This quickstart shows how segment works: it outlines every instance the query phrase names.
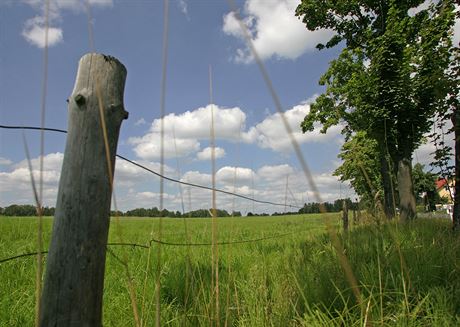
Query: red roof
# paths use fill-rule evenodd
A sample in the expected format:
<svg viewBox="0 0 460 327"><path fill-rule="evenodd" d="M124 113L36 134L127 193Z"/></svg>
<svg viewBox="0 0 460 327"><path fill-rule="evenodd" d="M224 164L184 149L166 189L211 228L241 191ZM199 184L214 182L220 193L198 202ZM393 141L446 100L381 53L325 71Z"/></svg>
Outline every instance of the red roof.
<svg viewBox="0 0 460 327"><path fill-rule="evenodd" d="M441 178L437 180L436 183L436 189L438 190L445 186L447 183L446 179L442 178Z"/></svg>

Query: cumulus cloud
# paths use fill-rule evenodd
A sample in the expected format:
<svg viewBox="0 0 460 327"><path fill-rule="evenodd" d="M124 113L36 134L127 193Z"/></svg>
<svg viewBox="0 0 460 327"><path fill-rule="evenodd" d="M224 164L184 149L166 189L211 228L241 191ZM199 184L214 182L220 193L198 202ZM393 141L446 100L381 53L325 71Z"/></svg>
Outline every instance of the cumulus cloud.
<svg viewBox="0 0 460 327"><path fill-rule="evenodd" d="M62 28L58 26L62 21L62 11L66 10L70 10L78 13L85 9L85 5L83 1L77 0L50 0L48 9L45 1L39 0L23 0L23 2L29 5L40 13L36 16L27 20L26 21L23 28L22 35L28 43L43 49L47 44L50 47L62 42L64 34ZM101 7L113 5L113 0L87 0L87 3L91 6L99 6ZM48 30L46 27L46 18L48 15ZM48 39L46 43L46 34L48 31Z"/></svg>
<svg viewBox="0 0 460 327"><path fill-rule="evenodd" d="M151 173L126 161L119 158L116 158L115 174L114 179L114 183L116 188L134 187L139 184L145 182L158 181L160 177L155 176ZM149 169L159 173L161 170L161 164L157 162L141 161L134 161L137 163ZM167 165L163 165L163 171L165 175L172 176L175 172L175 170Z"/></svg>
<svg viewBox="0 0 460 327"><path fill-rule="evenodd" d="M133 137L128 139L129 144L134 145L134 151L138 157L147 160L156 160L161 158L161 134L157 132L152 132L140 137ZM171 158L185 156L197 151L200 149L200 144L196 139L176 138L174 139L165 135L163 149L164 158Z"/></svg>
<svg viewBox="0 0 460 327"><path fill-rule="evenodd" d="M241 19L247 30L248 35L253 43L254 47L261 59L266 59L273 57L284 59L295 59L307 51L314 49L319 42L323 42L329 39L332 35L332 31L322 30L312 32L307 30L305 26L294 14L299 2L298 0L246 0L243 12ZM231 12L223 16L223 32L228 35L238 38L245 42L245 37L239 23L235 12ZM253 57L248 47L236 49L235 61L245 63L249 63L253 61Z"/></svg>
<svg viewBox="0 0 460 327"><path fill-rule="evenodd" d="M255 143L262 148L268 148L278 152L287 152L292 150L292 146L290 137L287 133L280 114L276 113L267 117L261 122L250 128L247 132L243 133L243 140L249 143ZM320 127L316 127L313 132L302 133L300 127L300 123L309 112L310 108L309 102L305 102L284 112L284 116L293 133L293 136L299 144L315 142L327 142L337 137L340 133L342 127L338 125L330 128L326 134L320 133Z"/></svg>
<svg viewBox="0 0 460 327"><path fill-rule="evenodd" d="M215 136L216 140L224 140L237 141L240 134L240 129L244 128L246 119L246 115L239 107L229 108L222 107L215 105L209 105L197 109L180 114L171 113L163 118L165 147L164 146L165 158L181 157L189 155L200 150L200 140L204 140L208 141L210 139L211 119L211 114L213 111ZM128 140L129 144L134 145L134 151L139 158L150 160L160 158L160 152L161 128L162 123L162 119L155 119L146 135L139 137L133 137ZM204 149L202 152L200 160L205 160L208 150ZM226 154L221 150L218 155Z"/></svg>
<svg viewBox="0 0 460 327"><path fill-rule="evenodd" d="M44 183L49 183L47 182L53 183L59 180L60 172L64 156L61 152L57 152L48 154L43 157L43 167ZM19 179L26 180L30 182L30 177L28 165L28 160L23 160L18 163L14 165L14 169L12 173L19 177ZM33 172L36 181L38 181L40 162L41 156L31 159L31 164L33 168ZM23 174L28 176L25 179L23 176Z"/></svg>
<svg viewBox="0 0 460 327"><path fill-rule="evenodd" d="M211 183L212 177L211 175L206 173L202 173L198 171L189 171L185 173L184 173L181 179L181 181L189 183L197 184L205 186L209 186Z"/></svg>
<svg viewBox="0 0 460 327"><path fill-rule="evenodd" d="M210 147L206 147L201 151L197 153L197 159L203 161L208 161L212 159L212 148ZM219 147L215 147L214 150L214 155L215 159L223 158L224 157L226 153L224 149Z"/></svg>
<svg viewBox="0 0 460 327"><path fill-rule="evenodd" d="M40 48L44 48L47 45L51 47L57 44L63 40L63 32L61 28L53 27L48 27L48 36L46 36L46 28L44 20L42 17L36 17L26 21L24 28L22 32L23 37L31 44L36 46ZM48 39L45 38L48 37Z"/></svg>
<svg viewBox="0 0 460 327"><path fill-rule="evenodd" d="M292 150L291 140L285 129L281 115L277 113L269 115L262 121L246 129L246 115L239 107L229 108L213 105L215 133L216 139L234 142L242 141L248 144L254 144L264 149L270 149L276 152L287 153ZM211 148L201 149L201 141L209 142L211 122L211 105L197 109L180 114L171 113L163 118L164 129L164 158L184 157L196 154L197 160L211 160ZM293 136L299 144L318 142L338 141L342 126L332 126L325 135L320 132L320 127L315 128L314 131L303 134L300 128L300 123L308 113L310 109L309 103L314 100L314 96L306 101L286 111L284 115L293 132ZM161 157L160 152L161 128L162 119L154 119L148 132L144 136L128 138L128 143L133 145L133 149L137 156L144 160L156 160ZM225 156L225 148L216 147L216 159Z"/></svg>
<svg viewBox="0 0 460 327"><path fill-rule="evenodd" d="M262 167L257 171L257 175L261 177L263 180L270 181L275 181L273 180L280 181L278 180L284 181L285 178L294 172L293 168L289 165L287 164L284 164L280 165L266 165Z"/></svg>
<svg viewBox="0 0 460 327"><path fill-rule="evenodd" d="M250 197L254 197L260 200L298 206L305 202L316 200L302 172L289 164L267 165L259 167L256 171L243 167L222 166L216 173L216 182L218 188ZM160 195L157 188L159 179L147 172L117 158L115 174L115 181L118 209L125 210L138 207L148 207L159 206ZM17 162L0 171L0 206L6 206L13 203L22 204L33 204L34 202L27 161ZM170 210L178 210L185 202L186 210L211 207L211 191L187 186L182 187L183 192L179 192L176 184L166 187L163 197L164 207ZM63 157L63 153L50 153L44 157L43 184L43 204L49 206L55 206ZM322 200L331 201L342 196L349 196L352 192L340 183L337 178L330 173L315 173L314 177L321 194ZM250 201L217 192L217 206L229 211L236 210L244 211L253 210L260 212L268 212L281 211L279 206L259 206ZM184 172L180 178L183 181L210 187L212 178L211 174L196 170ZM38 181L40 156L32 159L33 171L36 181ZM145 162L140 163L155 171L160 171L160 164L156 162ZM173 176L176 172L171 167L165 166L164 171L167 176Z"/></svg>
<svg viewBox="0 0 460 327"><path fill-rule="evenodd" d="M313 192L302 171L288 164L279 165L265 165L254 171L248 168L226 166L219 169L216 173L216 186L220 189L264 201L278 203L278 206L254 203L248 200L221 193L216 194L218 207L231 211L233 210L265 212L283 211L285 202L288 210L298 210L294 207L301 206L306 202L316 202L318 195ZM346 185L340 182L338 178L330 172L313 173L313 178L319 191L319 196L322 201L333 201L339 198L355 196L354 192ZM184 186L184 192L185 202L189 202L188 197L194 208L208 208L211 202L211 191ZM182 180L210 187L211 181L211 175L197 171L189 171L183 175Z"/></svg>
<svg viewBox="0 0 460 327"><path fill-rule="evenodd" d="M238 184L243 183L249 183L255 177L255 173L252 169L241 167L236 167L226 166L219 169L216 173L216 177L217 181L224 183Z"/></svg>
<svg viewBox="0 0 460 327"><path fill-rule="evenodd" d="M8 165L1 165L0 176L0 206L6 206L14 203L19 204L34 204L34 198L31 181L30 173L27 160L23 160L15 164L9 160L5 160ZM124 160L117 158L116 161L115 176L114 180L116 192L120 199L119 203L125 204L124 209L131 207L131 203L126 199L126 194L135 193L140 193L139 189L146 185L157 184L160 178ZM56 152L45 155L43 159L43 203L47 206L55 206L61 170L64 157L63 153ZM40 155L31 160L35 182L38 186L40 173ZM138 163L156 172L160 172L160 163L156 162L140 161ZM174 169L165 164L164 169L165 175L172 176L176 173ZM144 194L142 200L147 196ZM131 202L135 205L136 201Z"/></svg>
<svg viewBox="0 0 460 327"><path fill-rule="evenodd" d="M9 165L9 169L0 172L0 205L19 204L34 204L34 199L33 190L31 182L31 178L27 160L22 160L21 162ZM52 153L44 156L43 161L43 205L54 206L57 194L57 190L61 169L63 158L63 153ZM32 158L31 162L33 169L32 171L36 185L38 185L40 173L39 169L40 165L40 157Z"/></svg>
<svg viewBox="0 0 460 327"><path fill-rule="evenodd" d="M181 114L176 114L172 113L164 117L164 130L166 135L174 135L179 138L187 138L204 139L209 140L210 134L212 112L213 112L215 135L216 139L222 139L233 140L237 139L240 128L243 128L246 120L246 115L239 107L228 108L215 105L208 105L205 107L201 107L192 111L187 111ZM151 127L151 132L160 132L161 128L161 119L155 119Z"/></svg>
<svg viewBox="0 0 460 327"><path fill-rule="evenodd" d="M159 207L160 198L161 194L157 192L147 191L138 191L134 189L129 189L128 191L123 193L123 197L119 196L117 200L118 205L118 209L123 211L130 210L136 208L148 208ZM163 193L164 208L171 210L176 207L179 202L180 204L180 197L176 194Z"/></svg>

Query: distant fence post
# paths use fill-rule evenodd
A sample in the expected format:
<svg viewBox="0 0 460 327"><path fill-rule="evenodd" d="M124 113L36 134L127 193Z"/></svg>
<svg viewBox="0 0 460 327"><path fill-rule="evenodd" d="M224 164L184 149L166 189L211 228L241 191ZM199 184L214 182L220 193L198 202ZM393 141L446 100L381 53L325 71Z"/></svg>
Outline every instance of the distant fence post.
<svg viewBox="0 0 460 327"><path fill-rule="evenodd" d="M127 72L124 66L115 58L98 54L87 54L80 59L74 90L68 101L69 118L66 146L60 181L51 241L47 261L41 307L40 326L102 326L102 301L107 239L110 220L110 208L112 189L108 172L108 166L99 106L103 109L109 147L111 170L113 175L118 138L122 120L127 118L128 114L124 109L123 100L124 87Z"/></svg>
<svg viewBox="0 0 460 327"><path fill-rule="evenodd" d="M343 229L345 232L348 231L348 223L349 225L348 216L348 207L347 202L344 198L342 205L343 204L342 220L343 222Z"/></svg>

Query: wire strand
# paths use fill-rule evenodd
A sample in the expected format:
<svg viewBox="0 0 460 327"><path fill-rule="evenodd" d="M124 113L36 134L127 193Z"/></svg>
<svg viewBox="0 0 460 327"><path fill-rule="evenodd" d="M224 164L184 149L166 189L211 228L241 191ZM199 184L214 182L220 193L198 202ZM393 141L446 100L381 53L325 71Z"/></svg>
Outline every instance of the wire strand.
<svg viewBox="0 0 460 327"><path fill-rule="evenodd" d="M183 181L166 176L159 173L147 167L136 162L121 155L117 154L117 157L130 163L159 177L174 183L177 183L188 186L213 191L212 187L202 185ZM254 202L263 204L267 204L277 206L285 206L285 203L278 203L270 201L261 200L253 198L236 193L215 188L215 191L221 193L229 195L234 196ZM42 129L38 127L28 126L20 126L0 125L0 128L9 129L15 129L38 130ZM50 131L54 132L67 133L67 131L65 130L53 128L43 128L44 131ZM298 209L303 208L296 205L288 204L287 203L287 207Z"/></svg>
<svg viewBox="0 0 460 327"><path fill-rule="evenodd" d="M193 246L197 247L204 246L210 246L214 243L210 242L197 243L189 242L183 243L163 241L153 238L148 242L149 245L134 243L123 243L119 242L111 243L107 243L107 246L126 246L134 248L149 249L152 247L153 243L160 244L168 246ZM235 241L225 241L216 243L219 245L229 245L251 243L255 243L267 240L273 239L277 239L303 232L303 230L293 232L278 234L273 235L254 239L241 240ZM22 258L38 255L39 253L47 255L48 251L42 251L40 252L29 252L5 258L0 259L0 264Z"/></svg>

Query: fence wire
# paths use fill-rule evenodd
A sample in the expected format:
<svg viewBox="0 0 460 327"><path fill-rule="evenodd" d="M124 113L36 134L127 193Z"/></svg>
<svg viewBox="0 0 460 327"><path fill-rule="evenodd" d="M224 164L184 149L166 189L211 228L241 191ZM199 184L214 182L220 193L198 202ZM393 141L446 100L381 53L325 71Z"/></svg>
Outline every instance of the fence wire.
<svg viewBox="0 0 460 327"><path fill-rule="evenodd" d="M197 188L203 189L211 191L215 190L215 191L220 193L237 197L254 202L263 204L267 204L277 206L287 207L297 209L303 208L300 206L289 204L272 202L253 198L240 194L224 190L198 184L183 181L173 178L166 176L132 160L121 155L117 154L117 157L123 160L163 179L171 182L192 187ZM0 125L0 128L5 129L15 129L44 131L64 133L68 132L65 130L53 128L43 128L32 126L22 126Z"/></svg>
<svg viewBox="0 0 460 327"><path fill-rule="evenodd" d="M164 241L153 238L148 242L148 245L144 244L134 243L123 243L117 242L111 243L107 243L107 250L109 246L124 246L128 247L145 249L149 249L155 244L159 244L169 246L186 246L193 247L210 246L214 243L210 242L195 243L191 242L182 243L178 242L172 242ZM288 236L303 232L303 230L297 231L286 233L277 234L259 238L242 240L217 242L217 245L229 245L251 243L255 243L273 239L279 239ZM47 254L49 251L44 251L38 252L29 252L1 259L0 260L0 264L1 264L18 259L27 257L34 256L41 254Z"/></svg>

